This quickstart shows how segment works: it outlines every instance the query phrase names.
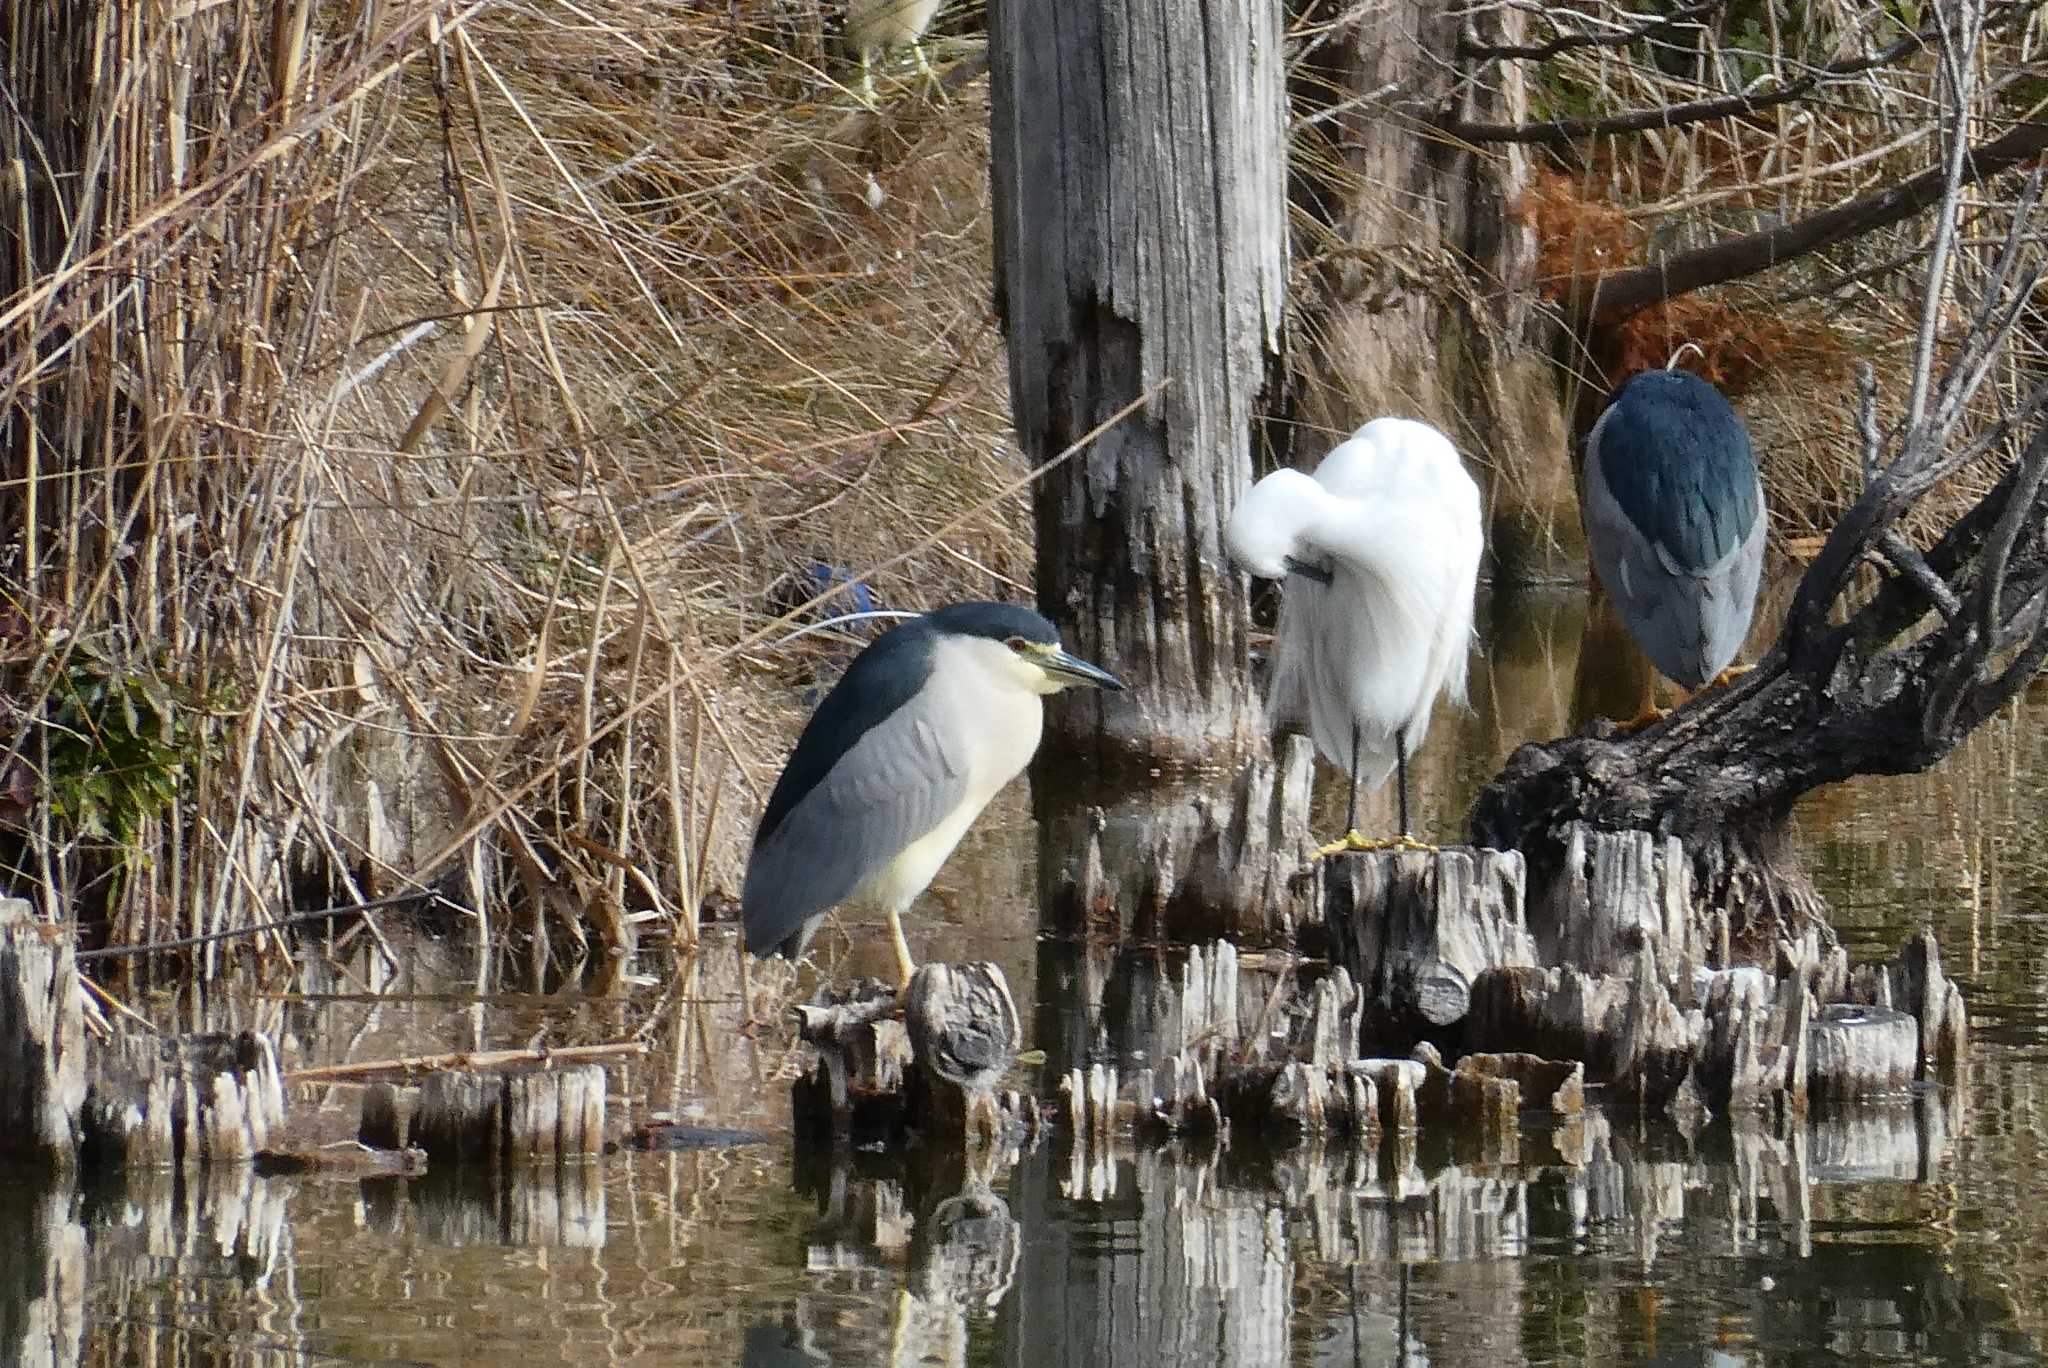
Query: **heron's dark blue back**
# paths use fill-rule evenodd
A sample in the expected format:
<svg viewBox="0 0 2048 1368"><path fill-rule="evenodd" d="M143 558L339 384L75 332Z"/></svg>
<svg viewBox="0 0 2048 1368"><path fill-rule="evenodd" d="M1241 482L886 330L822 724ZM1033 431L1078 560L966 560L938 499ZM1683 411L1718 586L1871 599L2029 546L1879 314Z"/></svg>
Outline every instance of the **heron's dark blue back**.
<svg viewBox="0 0 2048 1368"><path fill-rule="evenodd" d="M1706 380L1682 370L1640 372L1622 385L1595 431L1589 458L1599 461L1613 499L1646 538L1660 544L1682 569L1697 571L1713 565L1743 542L1759 517L1756 457L1746 428L1721 392Z"/></svg>
<svg viewBox="0 0 2048 1368"><path fill-rule="evenodd" d="M934 645L942 635L967 635L999 640L1017 637L1049 645L1058 641L1057 631L1044 617L1019 605L990 602L967 602L942 608L906 622L875 639L855 659L807 723L770 797L752 844L760 848L803 797L825 779L835 765L862 737L913 699L932 674Z"/></svg>
<svg viewBox="0 0 2048 1368"><path fill-rule="evenodd" d="M900 624L873 641L855 659L806 724L770 796L754 838L753 846L761 846L802 798L824 780L838 760L867 733L911 700L930 676L936 633L929 614Z"/></svg>

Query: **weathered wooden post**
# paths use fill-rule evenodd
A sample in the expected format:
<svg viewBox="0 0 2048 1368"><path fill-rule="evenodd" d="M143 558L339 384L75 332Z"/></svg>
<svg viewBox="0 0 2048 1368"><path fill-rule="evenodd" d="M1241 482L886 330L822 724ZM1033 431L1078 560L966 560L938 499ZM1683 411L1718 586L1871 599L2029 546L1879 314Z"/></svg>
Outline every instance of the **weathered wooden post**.
<svg viewBox="0 0 2048 1368"><path fill-rule="evenodd" d="M0 1156L53 1168L69 1168L74 1164L79 1140L79 1116L86 1089L81 998L70 930L39 924L26 900L0 899Z"/></svg>
<svg viewBox="0 0 2048 1368"><path fill-rule="evenodd" d="M990 13L992 157L998 303L1008 334L1015 427L1028 462L1044 463L1139 400L1144 403L1034 487L1040 604L1073 647L1116 670L1130 690L1050 707L1041 777L1075 752L1162 767L1259 765L1214 802L1177 794L1164 816L1109 798L1099 821L1077 805L1055 806L1040 781L1042 882L1053 917L1071 931L1096 918L1100 929L1184 940L1175 891L1205 847L1274 818L1249 792L1275 786L1248 660L1248 601L1221 545L1225 516L1252 473L1253 446L1278 374L1286 274L1286 99L1280 0L1194 0L1139 9L1117 0L1073 0L1052 23L1043 6L1008 0ZM1262 877L1295 858L1298 833L1253 839L1255 878L1219 882L1214 896L1241 899L1199 932L1271 934L1269 911L1287 897L1285 877ZM1107 869L1088 869L1090 838ZM1100 907L1104 888L1123 908Z"/></svg>

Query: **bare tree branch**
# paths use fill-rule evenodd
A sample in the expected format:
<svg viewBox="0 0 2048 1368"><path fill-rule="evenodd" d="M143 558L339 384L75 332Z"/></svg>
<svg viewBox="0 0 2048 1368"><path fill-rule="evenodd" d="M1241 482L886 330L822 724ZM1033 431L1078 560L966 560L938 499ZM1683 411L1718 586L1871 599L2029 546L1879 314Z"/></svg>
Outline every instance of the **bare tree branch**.
<svg viewBox="0 0 2048 1368"><path fill-rule="evenodd" d="M1541 144L1566 152L1581 138L1667 129L1720 118L1753 114L1802 99L1829 82L1890 66L1927 46L1936 35L1917 33L1901 38L1872 55L1837 60L1816 68L1778 88L1762 92L1745 91L1613 116L1505 124L1446 119L1439 124L1448 135L1467 142Z"/></svg>
<svg viewBox="0 0 2048 1368"><path fill-rule="evenodd" d="M1680 294L1750 276L1909 218L1939 202L1947 185L1946 166L1935 166L1889 188L1787 224L1734 237L1648 265L1609 272L1586 281L1577 293L1577 304L1598 322L1613 322ZM2023 165L2048 150L2048 121L2031 119L1966 153L1960 185L1975 185Z"/></svg>
<svg viewBox="0 0 2048 1368"><path fill-rule="evenodd" d="M1459 52L1464 56L1480 60L1543 60L1563 52L1584 47L1622 46L1640 39L1655 37L1674 28L1689 25L1725 7L1729 0L1699 0L1665 15L1630 15L1625 25L1604 31L1562 32L1545 42L1523 45L1498 45L1481 42L1469 22L1460 37ZM1601 22L1586 14L1543 6L1544 19L1556 27L1560 18L1567 16L1589 24Z"/></svg>

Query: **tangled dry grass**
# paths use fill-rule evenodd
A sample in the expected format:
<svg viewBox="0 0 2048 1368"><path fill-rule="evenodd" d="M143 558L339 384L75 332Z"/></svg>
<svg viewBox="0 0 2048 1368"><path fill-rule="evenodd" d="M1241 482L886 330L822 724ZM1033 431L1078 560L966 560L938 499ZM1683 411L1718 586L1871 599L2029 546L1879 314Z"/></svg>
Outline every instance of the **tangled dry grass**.
<svg viewBox="0 0 2048 1368"><path fill-rule="evenodd" d="M723 884L824 637L785 645L763 591L795 563L853 567L893 604L1014 592L1030 578L997 333L989 314L984 95L895 89L872 117L844 90L819 6L650 0L592 10L548 3L327 7L238 1L200 8L15 6L10 37L30 118L10 121L6 155L35 215L0 291L11 346L0 368L13 469L4 591L17 716L58 715L9 757L20 828L13 881L129 943L256 923L277 907L406 892L416 872L461 871L444 893L498 912L516 904L542 934L623 944L649 919L691 936L703 891Z"/></svg>

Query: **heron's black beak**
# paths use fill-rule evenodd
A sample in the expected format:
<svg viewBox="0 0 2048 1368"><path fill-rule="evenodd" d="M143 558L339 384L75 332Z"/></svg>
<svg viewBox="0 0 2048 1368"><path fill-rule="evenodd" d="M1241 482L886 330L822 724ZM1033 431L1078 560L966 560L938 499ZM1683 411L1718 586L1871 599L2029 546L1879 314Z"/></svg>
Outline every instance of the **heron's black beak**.
<svg viewBox="0 0 2048 1368"><path fill-rule="evenodd" d="M1070 682L1113 691L1122 691L1126 686L1113 675L1097 666L1061 650L1054 650L1041 658L1039 664L1051 675Z"/></svg>
<svg viewBox="0 0 2048 1368"><path fill-rule="evenodd" d="M1285 563L1289 576L1298 576L1319 584L1327 586L1333 582L1333 571L1326 567L1288 557Z"/></svg>

